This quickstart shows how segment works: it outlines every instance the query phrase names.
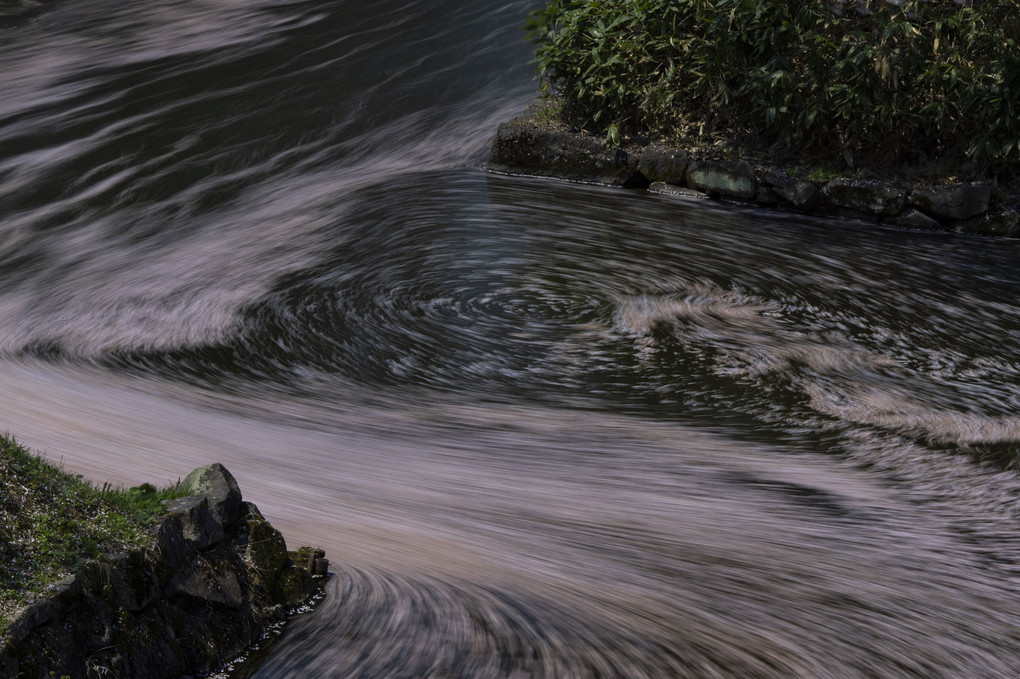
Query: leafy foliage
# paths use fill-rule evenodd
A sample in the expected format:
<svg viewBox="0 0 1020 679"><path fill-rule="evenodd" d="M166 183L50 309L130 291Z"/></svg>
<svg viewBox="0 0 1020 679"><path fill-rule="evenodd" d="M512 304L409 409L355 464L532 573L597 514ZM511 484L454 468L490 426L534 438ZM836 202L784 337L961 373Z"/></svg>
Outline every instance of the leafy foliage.
<svg viewBox="0 0 1020 679"><path fill-rule="evenodd" d="M966 7L949 0L846 1L841 8L826 0L553 0L529 17L529 37L537 46L537 61L544 84L564 100L563 113L568 123L612 136L612 130L674 134L685 117L696 116L711 128L747 130L785 145L866 156L877 153L907 160L923 151L928 155L1016 166L1020 156L1020 16L1016 0L986 0Z"/></svg>

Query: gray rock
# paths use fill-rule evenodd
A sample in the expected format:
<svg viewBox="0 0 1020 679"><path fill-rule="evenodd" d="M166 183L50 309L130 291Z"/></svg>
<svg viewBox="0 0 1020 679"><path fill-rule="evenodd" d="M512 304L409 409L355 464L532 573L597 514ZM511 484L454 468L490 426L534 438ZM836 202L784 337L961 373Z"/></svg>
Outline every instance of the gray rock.
<svg viewBox="0 0 1020 679"><path fill-rule="evenodd" d="M169 580L170 574L176 572L194 549L184 538L182 523L180 517L167 514L153 530L154 552L161 566L160 573L161 583Z"/></svg>
<svg viewBox="0 0 1020 679"><path fill-rule="evenodd" d="M756 202L764 205L773 206L777 205L781 201L781 197L768 185L763 182L759 182L757 192L755 199Z"/></svg>
<svg viewBox="0 0 1020 679"><path fill-rule="evenodd" d="M195 469L181 482L181 486L189 495L204 497L208 502L209 507L216 520L224 527L229 527L236 520L242 499L241 492L236 480L222 464L216 463Z"/></svg>
<svg viewBox="0 0 1020 679"><path fill-rule="evenodd" d="M680 185L684 183L689 162L689 156L686 151L660 147L648 147L640 157L639 166L640 171L649 182L660 182L673 185Z"/></svg>
<svg viewBox="0 0 1020 679"><path fill-rule="evenodd" d="M230 570L217 572L207 568L193 570L174 579L167 592L170 596L196 606L210 605L218 608L237 609L244 604L244 594L237 574Z"/></svg>
<svg viewBox="0 0 1020 679"><path fill-rule="evenodd" d="M603 140L589 136L545 129L537 126L516 122L501 124L497 130L486 166L488 171L506 174L549 176L580 182L624 186L646 186L648 182L638 168L639 158L620 148L608 148Z"/></svg>
<svg viewBox="0 0 1020 679"><path fill-rule="evenodd" d="M873 180L861 180L849 178L839 178L828 182L824 187L823 191L829 203L836 207L877 215L896 215L902 211L906 202L906 192L897 185Z"/></svg>
<svg viewBox="0 0 1020 679"><path fill-rule="evenodd" d="M810 211L815 210L821 202L822 193L813 182L797 179L776 173L770 173L764 177L763 183L771 187L776 194L796 207L803 210Z"/></svg>
<svg viewBox="0 0 1020 679"><path fill-rule="evenodd" d="M159 596L160 591L158 578L148 566L142 551L136 550L118 556L111 568L106 584L109 584L113 604L132 612L141 611Z"/></svg>
<svg viewBox="0 0 1020 679"><path fill-rule="evenodd" d="M920 211L912 208L908 208L888 221L892 224L909 228L923 230L947 230L943 224Z"/></svg>
<svg viewBox="0 0 1020 679"><path fill-rule="evenodd" d="M954 230L963 233L974 233L997 236L1012 237L1020 235L1020 212L1013 210L1010 210L991 215L984 215L960 222L955 226Z"/></svg>
<svg viewBox="0 0 1020 679"><path fill-rule="evenodd" d="M20 676L20 663L12 645L6 645L0 649L0 677L16 677Z"/></svg>
<svg viewBox="0 0 1020 679"><path fill-rule="evenodd" d="M191 496L168 501L166 505L168 513L180 521L181 530L184 540L191 548L200 550L224 540L224 529L222 523L217 520L211 511L206 496Z"/></svg>
<svg viewBox="0 0 1020 679"><path fill-rule="evenodd" d="M691 189L682 186L678 186L661 182L654 182L648 187L648 191L654 193L671 196L686 197L694 197L702 199L707 197L705 193Z"/></svg>
<svg viewBox="0 0 1020 679"><path fill-rule="evenodd" d="M750 199L755 197L757 193L757 179L753 168L749 163L720 160L706 160L692 163L687 172L687 186L713 196L723 196Z"/></svg>
<svg viewBox="0 0 1020 679"><path fill-rule="evenodd" d="M910 204L932 216L951 219L968 219L979 215L987 211L992 187L988 182L971 182L939 187L914 189L910 196Z"/></svg>
<svg viewBox="0 0 1020 679"><path fill-rule="evenodd" d="M266 520L252 503L246 503L247 512L244 527L247 533L247 541L244 554L245 561L251 566L253 581L267 589L271 586L279 573L289 561L286 543L281 533Z"/></svg>

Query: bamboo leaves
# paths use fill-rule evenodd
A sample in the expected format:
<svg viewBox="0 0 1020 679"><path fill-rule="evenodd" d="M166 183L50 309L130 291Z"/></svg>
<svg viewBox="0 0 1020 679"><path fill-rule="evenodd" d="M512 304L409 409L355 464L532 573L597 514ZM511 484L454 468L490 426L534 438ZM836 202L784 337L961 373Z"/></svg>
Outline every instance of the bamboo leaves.
<svg viewBox="0 0 1020 679"><path fill-rule="evenodd" d="M572 124L604 133L609 144L619 143L622 133L648 130L669 136L680 114L759 131L776 142L860 154L870 149L904 157L922 150L929 155L967 155L979 161L1020 165L1020 59L1016 55L1020 29L1015 0L987 0L971 7L944 2L877 3L870 14L848 11L837 17L825 2L778 0L553 0L529 17L529 38L537 45L536 60L544 83L563 98L563 113Z"/></svg>

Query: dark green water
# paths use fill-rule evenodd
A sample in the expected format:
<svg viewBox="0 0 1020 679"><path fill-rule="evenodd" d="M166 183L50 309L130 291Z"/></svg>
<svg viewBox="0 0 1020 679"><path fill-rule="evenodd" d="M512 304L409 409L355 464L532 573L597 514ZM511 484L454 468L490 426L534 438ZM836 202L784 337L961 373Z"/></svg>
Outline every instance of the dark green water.
<svg viewBox="0 0 1020 679"><path fill-rule="evenodd" d="M337 573L320 608L295 620L266 656L239 677L1020 677L1020 484L1015 471L1020 442L1020 241L892 230L560 182L487 175L481 170L495 125L524 108L537 89L520 28L530 2L152 2L141 4L65 0L0 31L0 428L93 478L128 483L175 480L199 464L222 461L290 542L324 545Z"/></svg>

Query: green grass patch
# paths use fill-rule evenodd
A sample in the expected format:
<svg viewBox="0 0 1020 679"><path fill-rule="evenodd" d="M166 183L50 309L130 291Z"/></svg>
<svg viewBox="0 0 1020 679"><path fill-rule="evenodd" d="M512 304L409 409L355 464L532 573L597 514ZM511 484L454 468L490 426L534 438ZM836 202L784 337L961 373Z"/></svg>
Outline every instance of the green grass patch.
<svg viewBox="0 0 1020 679"><path fill-rule="evenodd" d="M537 46L536 59L545 89L563 100L563 119L572 126L605 135L610 142L624 134L657 136L666 139L755 137L760 143L846 161L849 166L935 162L975 174L999 173L1015 176L1020 168L1020 20L1016 0L987 0L962 6L950 1L845 2L841 11L832 11L836 3L819 0L553 0L529 16L529 37Z"/></svg>
<svg viewBox="0 0 1020 679"><path fill-rule="evenodd" d="M26 603L30 596L71 573L86 559L144 544L145 529L152 525L163 509L163 501L182 494L174 487L160 490L149 484L127 489L113 488L108 483L99 488L84 480L81 475L67 473L27 450L7 435L0 434L0 634L5 630L8 616Z"/></svg>

